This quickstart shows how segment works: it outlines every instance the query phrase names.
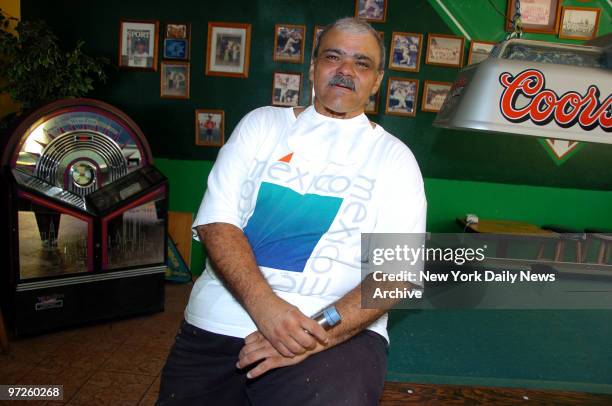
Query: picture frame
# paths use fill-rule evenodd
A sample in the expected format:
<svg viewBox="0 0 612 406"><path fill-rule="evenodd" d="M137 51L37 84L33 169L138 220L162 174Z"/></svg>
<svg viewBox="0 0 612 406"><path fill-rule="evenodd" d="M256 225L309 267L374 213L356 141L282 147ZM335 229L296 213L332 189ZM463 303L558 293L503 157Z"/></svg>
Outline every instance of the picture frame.
<svg viewBox="0 0 612 406"><path fill-rule="evenodd" d="M313 29L313 40L311 50L311 65L314 61L314 56L315 48L317 44L319 37L320 33L324 30L325 26L317 25L315 25Z"/></svg>
<svg viewBox="0 0 612 406"><path fill-rule="evenodd" d="M468 60L467 64L468 66L473 64L480 63L488 57L496 43L489 41L485 41L471 40L468 56Z"/></svg>
<svg viewBox="0 0 612 406"><path fill-rule="evenodd" d="M387 0L355 0L355 17L370 22L384 23L386 21L387 7Z"/></svg>
<svg viewBox="0 0 612 406"><path fill-rule="evenodd" d="M166 27L165 38L176 39L189 39L191 35L191 23L181 23L173 22L171 23L166 23Z"/></svg>
<svg viewBox="0 0 612 406"><path fill-rule="evenodd" d="M317 43L319 36L321 33L325 28L325 26L317 25L315 25L313 29L313 36L312 49L314 52L314 49Z"/></svg>
<svg viewBox="0 0 612 406"><path fill-rule="evenodd" d="M277 106L294 107L299 106L299 101L301 96L302 80L302 73L296 72L279 72L277 71L273 73L272 90L272 105Z"/></svg>
<svg viewBox="0 0 612 406"><path fill-rule="evenodd" d="M188 40L184 39L177 39L166 38L164 41L164 48L163 57L164 59L183 60L189 60L189 44Z"/></svg>
<svg viewBox="0 0 612 406"><path fill-rule="evenodd" d="M273 60L276 62L303 63L304 59L304 54L306 31L306 25L281 24L275 24L274 45L274 51Z"/></svg>
<svg viewBox="0 0 612 406"><path fill-rule="evenodd" d="M249 71L251 24L241 23L209 22L208 26L207 43L206 64L205 74L209 76L223 76L239 78L247 78Z"/></svg>
<svg viewBox="0 0 612 406"><path fill-rule="evenodd" d="M380 98L380 88L379 90L376 94L372 95L370 95L368 102L366 105L365 110L364 109L365 114L375 115L378 114L379 110Z"/></svg>
<svg viewBox="0 0 612 406"><path fill-rule="evenodd" d="M159 21L153 20L121 19L119 28L118 67L124 69L130 69L148 71L157 71L159 32Z"/></svg>
<svg viewBox="0 0 612 406"><path fill-rule="evenodd" d="M452 82L445 82L425 80L423 88L421 106L421 110L425 112L438 112L451 89L453 84Z"/></svg>
<svg viewBox="0 0 612 406"><path fill-rule="evenodd" d="M399 77L392 77L388 79L385 113L391 115L414 117L416 113L418 96L419 80Z"/></svg>
<svg viewBox="0 0 612 406"><path fill-rule="evenodd" d="M190 60L191 40L191 23L166 23L165 36L163 44L163 59L182 60Z"/></svg>
<svg viewBox="0 0 612 406"><path fill-rule="evenodd" d="M561 4L561 0L520 0L521 10L521 16L523 32L530 33L535 33L556 34L558 31L558 26ZM506 31L511 32L514 30L512 26L512 19L515 13L516 0L509 0L508 5L506 19Z"/></svg>
<svg viewBox="0 0 612 406"><path fill-rule="evenodd" d="M225 139L224 133L225 125L225 115L224 110L212 109L195 109L195 145L199 146L214 147L220 147L224 145Z"/></svg>
<svg viewBox="0 0 612 406"><path fill-rule="evenodd" d="M189 99L190 79L190 66L189 62L179 61L164 61L161 63L160 78L160 98L181 99Z"/></svg>
<svg viewBox="0 0 612 406"><path fill-rule="evenodd" d="M394 32L393 31L389 48L389 57L388 68L393 70L413 72L418 72L420 68L420 64L423 45L423 35L419 33Z"/></svg>
<svg viewBox="0 0 612 406"><path fill-rule="evenodd" d="M464 46L465 37L443 34L428 34L428 38L426 58L426 63L430 65L434 65L460 68L463 64Z"/></svg>
<svg viewBox="0 0 612 406"><path fill-rule="evenodd" d="M583 7L563 6L558 34L559 38L565 39L588 40L595 38L598 32L601 9L588 7Z"/></svg>

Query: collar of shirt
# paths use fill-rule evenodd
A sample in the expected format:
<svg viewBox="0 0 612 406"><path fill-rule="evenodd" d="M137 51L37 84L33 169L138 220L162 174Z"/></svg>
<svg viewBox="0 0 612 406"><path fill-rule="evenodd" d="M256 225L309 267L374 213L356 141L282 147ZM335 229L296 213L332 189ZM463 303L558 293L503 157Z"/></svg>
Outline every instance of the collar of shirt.
<svg viewBox="0 0 612 406"><path fill-rule="evenodd" d="M350 165L367 159L372 144L381 134L382 129L378 124L374 129L365 113L350 119L338 119L322 115L315 110L314 106L310 106L298 116L290 127L287 139L288 149L296 154L309 161L323 161L332 162L341 166Z"/></svg>

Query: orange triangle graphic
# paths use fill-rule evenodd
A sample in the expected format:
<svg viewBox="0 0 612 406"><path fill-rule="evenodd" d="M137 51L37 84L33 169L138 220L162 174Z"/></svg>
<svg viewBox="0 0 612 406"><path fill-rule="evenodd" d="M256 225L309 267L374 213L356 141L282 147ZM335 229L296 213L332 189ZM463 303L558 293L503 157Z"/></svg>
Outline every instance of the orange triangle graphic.
<svg viewBox="0 0 612 406"><path fill-rule="evenodd" d="M293 154L293 152L279 159L280 162L284 162L289 163L291 161Z"/></svg>

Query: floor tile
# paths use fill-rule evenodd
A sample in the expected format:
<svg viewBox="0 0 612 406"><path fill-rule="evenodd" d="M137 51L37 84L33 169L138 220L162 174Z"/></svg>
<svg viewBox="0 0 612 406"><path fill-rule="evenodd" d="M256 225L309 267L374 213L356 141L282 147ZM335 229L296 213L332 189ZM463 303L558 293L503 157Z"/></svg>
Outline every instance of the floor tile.
<svg viewBox="0 0 612 406"><path fill-rule="evenodd" d="M138 406L154 406L157 400L159 393L160 378L158 377L151 385L140 402Z"/></svg>
<svg viewBox="0 0 612 406"><path fill-rule="evenodd" d="M168 348L146 347L140 347L128 344L124 344L107 360L101 368L101 370L108 371L124 372L141 374L153 376L158 376L166 360L169 350Z"/></svg>
<svg viewBox="0 0 612 406"><path fill-rule="evenodd" d="M155 406L156 403L158 398L158 393L153 393L147 392L138 404L138 406Z"/></svg>
<svg viewBox="0 0 612 406"><path fill-rule="evenodd" d="M5 385L12 384L16 384L24 376L31 370L36 366L30 362L23 362L10 357L4 355L0 355L0 383Z"/></svg>
<svg viewBox="0 0 612 406"><path fill-rule="evenodd" d="M47 370L51 373L59 373L64 370L75 368L91 371L99 369L102 365L112 354L116 346L111 352L107 348L97 349L90 346L81 346L73 344L67 344L61 347L39 363L37 366Z"/></svg>
<svg viewBox="0 0 612 406"><path fill-rule="evenodd" d="M16 339L11 341L10 346L10 351L9 356L24 362L30 362L36 364L50 354L76 334L76 331L71 330L67 331L57 332L29 338Z"/></svg>
<svg viewBox="0 0 612 406"><path fill-rule="evenodd" d="M88 379L93 373L93 371L77 368L72 368L61 370L51 370L41 367L35 367L23 377L20 380L19 384L30 385L63 385L63 402L68 402ZM45 403L50 401L45 401Z"/></svg>
<svg viewBox="0 0 612 406"><path fill-rule="evenodd" d="M182 314L165 314L161 314L153 315L144 322L140 327L133 331L132 335L124 343L140 347L148 346L150 347L169 348L173 343L182 319Z"/></svg>
<svg viewBox="0 0 612 406"><path fill-rule="evenodd" d="M70 405L91 406L126 406L137 405L143 397L145 393L155 379L154 377L144 375L99 371L92 376L69 402Z"/></svg>

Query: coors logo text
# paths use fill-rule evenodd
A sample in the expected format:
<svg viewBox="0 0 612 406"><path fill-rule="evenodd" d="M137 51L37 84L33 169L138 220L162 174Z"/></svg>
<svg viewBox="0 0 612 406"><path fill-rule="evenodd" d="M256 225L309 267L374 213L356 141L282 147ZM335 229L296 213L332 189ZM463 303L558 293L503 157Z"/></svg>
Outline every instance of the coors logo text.
<svg viewBox="0 0 612 406"><path fill-rule="evenodd" d="M527 69L514 76L507 72L501 74L499 80L504 88L500 101L500 109L503 116L511 122L518 123L530 120L537 125L545 125L554 120L561 128L568 128L573 126L577 123L586 131L594 130L598 126L609 133L612 129L612 95L608 95L604 101L600 101L600 89L594 85L590 85L584 95L574 91L569 91L559 96L552 90L545 88L545 77L541 71L534 69ZM520 94L530 100L526 105L518 108L517 103Z"/></svg>

